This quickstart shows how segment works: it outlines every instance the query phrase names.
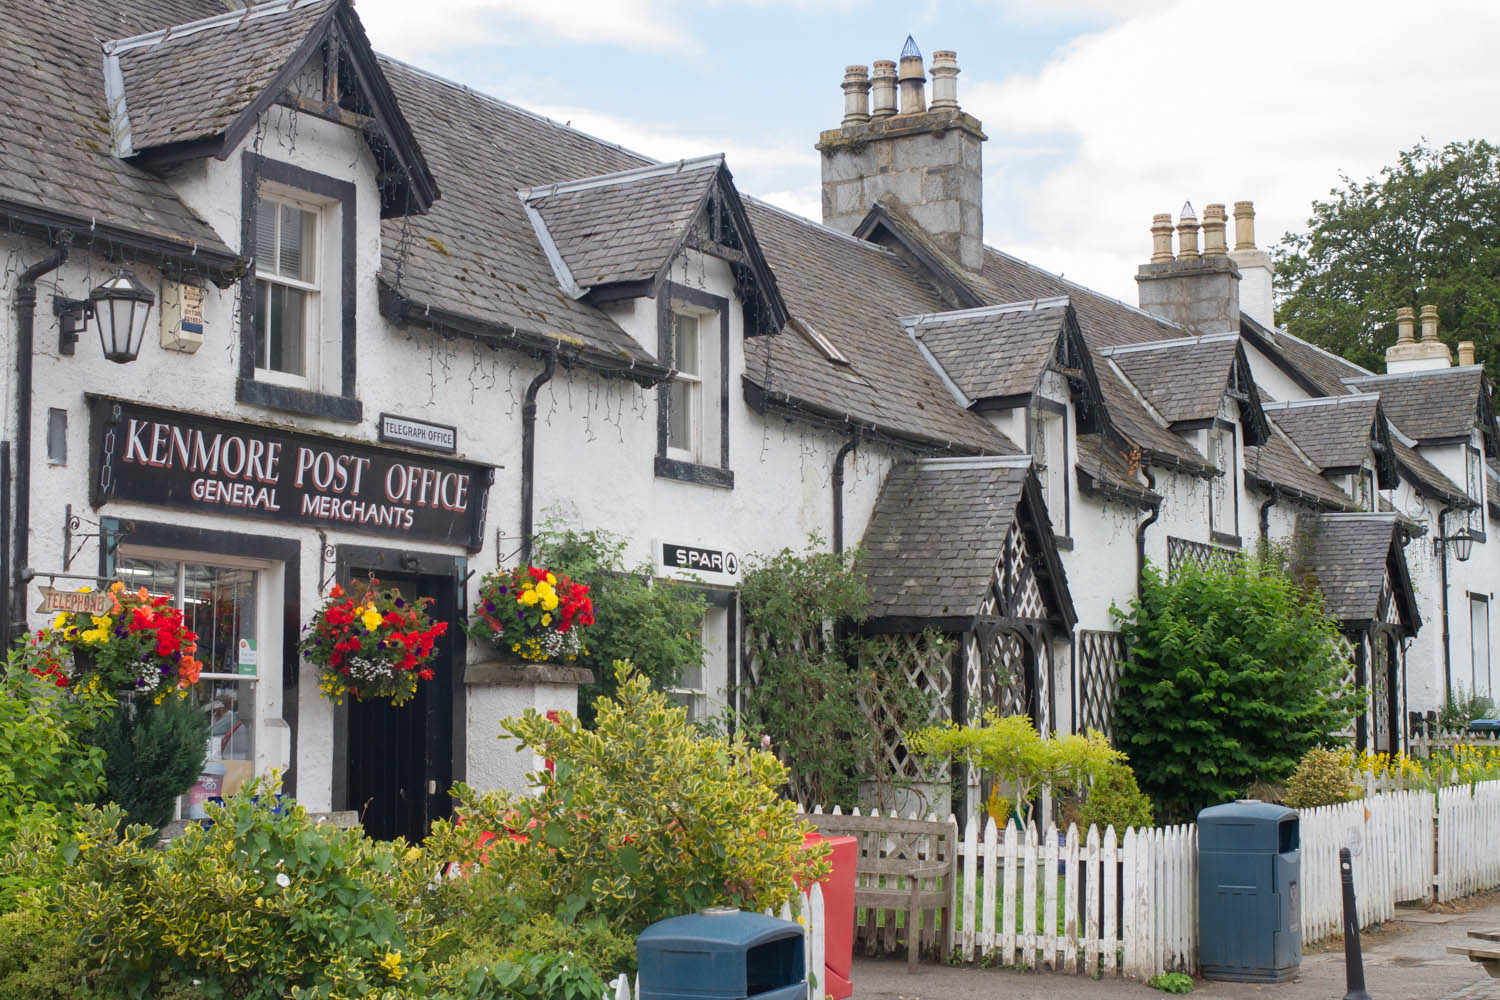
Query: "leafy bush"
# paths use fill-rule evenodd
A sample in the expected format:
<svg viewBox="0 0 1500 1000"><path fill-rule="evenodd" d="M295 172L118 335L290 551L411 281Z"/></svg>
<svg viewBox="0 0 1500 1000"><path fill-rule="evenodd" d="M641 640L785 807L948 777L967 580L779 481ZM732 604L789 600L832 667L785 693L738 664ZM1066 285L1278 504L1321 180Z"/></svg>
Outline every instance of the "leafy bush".
<svg viewBox="0 0 1500 1000"><path fill-rule="evenodd" d="M1173 972L1169 973L1160 973L1154 976L1148 981L1148 985L1164 993L1175 994L1184 994L1193 992L1194 986L1191 977L1183 973Z"/></svg>
<svg viewBox="0 0 1500 1000"><path fill-rule="evenodd" d="M98 957L89 953L63 920L39 907L31 906L0 914L0 1000L81 1000L98 995L88 984L98 967Z"/></svg>
<svg viewBox="0 0 1500 1000"><path fill-rule="evenodd" d="M1438 718L1439 727L1444 730L1453 731L1464 730L1473 719L1494 718L1496 714L1496 704L1488 697L1476 694L1466 695L1461 687L1455 692L1449 692Z"/></svg>
<svg viewBox="0 0 1500 1000"><path fill-rule="evenodd" d="M424 953L437 933L419 902L432 873L418 849L371 841L360 831L315 824L299 805L285 803L277 812L272 782L258 780L221 806L210 805L211 828L193 827L158 851L147 826L123 826L119 806L84 809L77 836L24 840L6 866L52 855L63 861L63 878L32 893L35 902L68 926L104 966L97 995L158 996L194 983L203 997L286 998L417 997L425 987Z"/></svg>
<svg viewBox="0 0 1500 1000"><path fill-rule="evenodd" d="M688 722L685 712L623 661L615 666L616 697L598 700L593 731L566 713L556 723L532 711L502 723L506 735L555 763L555 771L531 775L535 795L457 789L454 821L436 823L426 845L438 856L481 865L468 878L494 881L494 892L511 894L527 914L551 914L564 924L598 915L620 935L633 935L652 921L717 904L759 909L779 906L795 894L794 878L815 879L828 869L821 855L803 851L803 834L809 827L798 817L795 805L777 796L786 772L772 754L750 747L745 740L710 737ZM487 831L499 837L483 845L479 834Z"/></svg>
<svg viewBox="0 0 1500 1000"><path fill-rule="evenodd" d="M435 994L438 1000L596 1000L610 993L604 981L593 968L565 951L524 955L512 960L476 964L467 963L447 972L448 983Z"/></svg>
<svg viewBox="0 0 1500 1000"><path fill-rule="evenodd" d="M884 740L895 731L904 732L929 718L932 695L909 684L904 676L885 676L856 666L874 640L862 641L842 628L866 619L870 597L858 550L843 554L819 551L819 539L813 538L802 554L786 548L773 555L748 558L740 589L748 647L754 662L755 682L742 688L746 726L769 737L789 771L791 795L805 805L857 802L862 780L884 785L899 783L884 750ZM859 704L882 705L882 727L873 726ZM930 632L923 640L939 659L948 640Z"/></svg>
<svg viewBox="0 0 1500 1000"><path fill-rule="evenodd" d="M1288 780L1286 793L1282 803L1291 808L1300 809L1338 804L1362 797L1362 789L1352 779L1352 768L1344 755L1324 748L1313 748L1306 753Z"/></svg>
<svg viewBox="0 0 1500 1000"><path fill-rule="evenodd" d="M1055 793L1079 797L1111 767L1130 769L1121 762L1125 755L1111 748L1101 734L1040 736L1028 716L1000 716L990 709L976 726L951 723L919 730L908 737L908 746L917 755L949 757L983 771L992 781L994 790L989 805L990 814L1001 824L1014 814L1022 825L1033 822L1033 801L1044 786L1051 786Z"/></svg>
<svg viewBox="0 0 1500 1000"><path fill-rule="evenodd" d="M1118 831L1134 827L1150 827L1154 825L1152 804L1149 798L1141 791L1131 767L1122 763L1107 764L1101 769L1088 790L1079 815L1079 826L1085 830L1094 824L1102 831L1111 825Z"/></svg>
<svg viewBox="0 0 1500 1000"><path fill-rule="evenodd" d="M142 699L134 705L124 703L89 734L86 740L103 752L106 787L101 800L121 805L128 822L159 828L171 818L175 799L194 785L204 764L210 722L204 713L185 699L169 694L158 702Z"/></svg>
<svg viewBox="0 0 1500 1000"><path fill-rule="evenodd" d="M1152 566L1143 576L1140 595L1125 613L1116 609L1127 647L1116 706L1116 741L1129 755L1141 786L1167 818L1189 818L1202 807L1233 799L1254 780L1284 781L1309 748L1332 745L1360 708L1361 692L1344 688L1346 649L1315 588L1302 589L1274 561L1243 559L1209 568L1185 563L1167 580Z"/></svg>
<svg viewBox="0 0 1500 1000"><path fill-rule="evenodd" d="M593 723L593 702L600 696L612 696L616 687L612 664L617 660L630 659L638 672L663 690L678 685L686 669L703 663L701 627L705 606L702 596L688 585L672 580L654 579L650 562L629 568L625 560L626 540L608 531L567 529L550 520L536 536L533 564L549 566L556 574L590 582L594 622L585 632L585 648L574 664L594 670L596 683L582 687L579 693L580 717L587 726Z"/></svg>

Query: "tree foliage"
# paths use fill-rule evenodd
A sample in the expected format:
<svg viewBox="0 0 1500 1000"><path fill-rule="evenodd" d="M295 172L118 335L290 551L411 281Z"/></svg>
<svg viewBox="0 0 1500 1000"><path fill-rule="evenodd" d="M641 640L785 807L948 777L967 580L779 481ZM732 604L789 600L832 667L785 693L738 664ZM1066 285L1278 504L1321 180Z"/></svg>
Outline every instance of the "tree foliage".
<svg viewBox="0 0 1500 1000"><path fill-rule="evenodd" d="M87 736L87 741L103 751L105 789L99 803L112 802L121 806L129 823L159 828L171 819L175 799L192 788L204 765L210 720L199 708L170 692L157 703L141 697L135 704L123 703Z"/></svg>
<svg viewBox="0 0 1500 1000"><path fill-rule="evenodd" d="M1125 613L1116 609L1127 648L1116 706L1115 741L1129 756L1141 786L1169 819L1190 817L1203 807L1237 798L1255 781L1284 781L1311 747L1332 745L1360 708L1361 694L1345 687L1346 647L1315 589L1305 589L1284 573L1278 560L1242 559L1208 568L1186 563L1167 580L1152 566L1144 573L1140 595Z"/></svg>
<svg viewBox="0 0 1500 1000"><path fill-rule="evenodd" d="M680 684L685 669L702 664L704 656L701 629L706 602L692 586L672 580L654 579L650 565L628 566L625 558L626 540L606 530L574 530L549 521L537 536L533 565L545 566L591 587L595 623L584 631L585 651L574 664L592 669L597 681L579 690L580 719L592 725L595 700L615 694L613 662L630 659L638 673L663 690Z"/></svg>
<svg viewBox="0 0 1500 1000"><path fill-rule="evenodd" d="M1395 309L1435 303L1439 310L1439 336L1452 347L1460 340L1474 340L1478 362L1500 361L1500 148L1480 139L1434 147L1424 142L1399 153L1395 164L1360 182L1343 175L1327 201L1315 201L1305 233L1287 233L1273 253L1278 286L1277 321L1292 333L1375 371L1384 371L1384 349L1396 340Z"/></svg>

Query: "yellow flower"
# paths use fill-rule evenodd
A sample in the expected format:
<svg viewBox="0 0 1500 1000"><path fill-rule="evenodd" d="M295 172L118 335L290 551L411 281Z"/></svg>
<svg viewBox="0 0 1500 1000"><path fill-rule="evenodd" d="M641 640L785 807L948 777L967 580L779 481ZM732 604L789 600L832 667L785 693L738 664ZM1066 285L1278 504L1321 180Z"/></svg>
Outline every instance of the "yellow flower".
<svg viewBox="0 0 1500 1000"><path fill-rule="evenodd" d="M401 956L399 951L389 951L380 961L380 965L392 979L400 980L404 976L404 971L401 966Z"/></svg>
<svg viewBox="0 0 1500 1000"><path fill-rule="evenodd" d="M555 610L558 606L559 602L559 598L554 594L550 594L542 599L542 606L544 610L549 611Z"/></svg>
<svg viewBox="0 0 1500 1000"><path fill-rule="evenodd" d="M545 579L547 584L550 586L555 586L557 582L555 575L549 571L546 575Z"/></svg>
<svg viewBox="0 0 1500 1000"><path fill-rule="evenodd" d="M370 608L365 611L361 617L366 629L372 631L379 627L383 621L383 617L375 608Z"/></svg>
<svg viewBox="0 0 1500 1000"><path fill-rule="evenodd" d="M59 613L54 620L52 626L53 629L62 629L68 624L68 615L65 613Z"/></svg>
<svg viewBox="0 0 1500 1000"><path fill-rule="evenodd" d="M551 614L544 614L541 618L541 623L544 627L550 625L551 619Z"/></svg>
<svg viewBox="0 0 1500 1000"><path fill-rule="evenodd" d="M541 599L537 591L528 589L521 596L517 598L518 602L527 606L533 606Z"/></svg>
<svg viewBox="0 0 1500 1000"><path fill-rule="evenodd" d="M111 618L107 616L91 616L92 623L96 626L102 628L108 628L112 626L113 622Z"/></svg>

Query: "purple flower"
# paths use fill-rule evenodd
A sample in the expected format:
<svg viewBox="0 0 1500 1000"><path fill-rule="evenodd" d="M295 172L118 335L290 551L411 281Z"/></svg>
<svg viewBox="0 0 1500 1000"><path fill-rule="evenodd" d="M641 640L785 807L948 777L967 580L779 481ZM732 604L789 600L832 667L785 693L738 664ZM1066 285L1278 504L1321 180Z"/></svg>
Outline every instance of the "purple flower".
<svg viewBox="0 0 1500 1000"><path fill-rule="evenodd" d="M518 610L517 615L518 621L524 620L524 612Z"/></svg>
<svg viewBox="0 0 1500 1000"><path fill-rule="evenodd" d="M406 606L404 600L398 596L394 600L394 605L399 608Z"/></svg>
<svg viewBox="0 0 1500 1000"><path fill-rule="evenodd" d="M505 586L500 586L498 589L498 593L502 595L508 593L508 588Z"/></svg>
<svg viewBox="0 0 1500 1000"><path fill-rule="evenodd" d="M494 602L489 601L485 601L485 610L489 612L494 612L495 608Z"/></svg>

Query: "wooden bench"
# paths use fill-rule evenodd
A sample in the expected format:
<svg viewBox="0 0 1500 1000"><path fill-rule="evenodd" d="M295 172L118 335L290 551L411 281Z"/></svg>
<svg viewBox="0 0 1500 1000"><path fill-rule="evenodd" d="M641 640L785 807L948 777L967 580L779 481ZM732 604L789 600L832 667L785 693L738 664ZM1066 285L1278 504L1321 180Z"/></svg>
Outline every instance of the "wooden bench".
<svg viewBox="0 0 1500 1000"><path fill-rule="evenodd" d="M903 912L908 971L915 971L923 945L941 957L952 952L954 937L953 921L958 838L956 826L952 821L929 821L892 817L818 814L808 817L823 836L853 836L858 842L854 906L865 911L865 921L855 927L856 944L866 953L896 950L896 914ZM877 925L876 914L885 911L884 927Z"/></svg>
<svg viewBox="0 0 1500 1000"><path fill-rule="evenodd" d="M1447 946L1447 952L1464 955L1483 966L1488 975L1494 978L1500 978L1500 928L1485 930L1469 931L1468 936L1475 941L1464 945Z"/></svg>

